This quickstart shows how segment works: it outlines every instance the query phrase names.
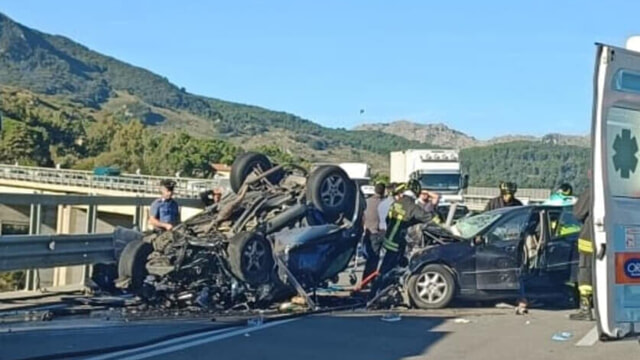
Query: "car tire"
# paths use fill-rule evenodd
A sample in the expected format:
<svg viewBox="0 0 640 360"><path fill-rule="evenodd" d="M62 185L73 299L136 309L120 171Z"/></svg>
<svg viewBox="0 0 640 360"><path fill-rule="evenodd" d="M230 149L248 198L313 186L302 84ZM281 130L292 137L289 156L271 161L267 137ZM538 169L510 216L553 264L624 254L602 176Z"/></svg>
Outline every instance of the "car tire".
<svg viewBox="0 0 640 360"><path fill-rule="evenodd" d="M241 155L236 158L233 163L231 169L229 182L232 190L236 193L239 192L246 179L256 167L260 167L262 171L266 171L272 168L273 166L270 160L263 154L250 152ZM266 178L272 183L277 183L282 179L283 173L282 171L277 171Z"/></svg>
<svg viewBox="0 0 640 360"><path fill-rule="evenodd" d="M452 273L444 266L437 264L431 264L426 266L418 273L411 275L408 282L408 292L413 305L421 309L439 309L447 307L453 299L456 292L456 284Z"/></svg>
<svg viewBox="0 0 640 360"><path fill-rule="evenodd" d="M355 196L357 196L358 190L355 183L349 177L343 169L337 166L328 165L317 168L307 179L306 194L307 200L311 202L317 210L323 213L325 219L329 222L334 222L342 215L348 218L352 217L355 210Z"/></svg>
<svg viewBox="0 0 640 360"><path fill-rule="evenodd" d="M129 278L131 281L129 287L129 289L135 292L141 290L145 279L148 274L146 267L147 260L153 249L152 244L139 240L133 240L124 247L118 262L118 273L119 279L124 279Z"/></svg>
<svg viewBox="0 0 640 360"><path fill-rule="evenodd" d="M231 271L236 278L252 286L256 286L264 284L269 281L275 263L270 242L261 233L247 232L241 232L231 238L227 249L228 261Z"/></svg>

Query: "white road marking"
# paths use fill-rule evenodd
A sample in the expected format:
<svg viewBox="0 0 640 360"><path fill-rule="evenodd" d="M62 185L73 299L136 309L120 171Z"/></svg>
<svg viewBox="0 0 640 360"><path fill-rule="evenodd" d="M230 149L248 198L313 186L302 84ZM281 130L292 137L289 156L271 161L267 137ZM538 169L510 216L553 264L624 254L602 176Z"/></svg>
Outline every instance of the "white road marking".
<svg viewBox="0 0 640 360"><path fill-rule="evenodd" d="M232 328L227 328L209 331L207 332L180 337L172 339L155 344L149 345L128 350L124 350L113 353L110 353L92 358L89 360L104 360L113 358L122 355L127 355L138 352L146 350L151 350L155 348L163 346L167 346L187 341L194 340L214 335L238 328L234 327Z"/></svg>
<svg viewBox="0 0 640 360"><path fill-rule="evenodd" d="M576 343L576 346L587 347L592 346L596 343L598 339L598 335L597 328L593 327L583 338Z"/></svg>
<svg viewBox="0 0 640 360"><path fill-rule="evenodd" d="M299 318L276 321L258 326L252 327L247 327L216 330L210 332L188 336L170 340L156 344L138 348L108 354L92 358L90 360L124 359L131 360L140 360L197 346L256 331L298 320Z"/></svg>

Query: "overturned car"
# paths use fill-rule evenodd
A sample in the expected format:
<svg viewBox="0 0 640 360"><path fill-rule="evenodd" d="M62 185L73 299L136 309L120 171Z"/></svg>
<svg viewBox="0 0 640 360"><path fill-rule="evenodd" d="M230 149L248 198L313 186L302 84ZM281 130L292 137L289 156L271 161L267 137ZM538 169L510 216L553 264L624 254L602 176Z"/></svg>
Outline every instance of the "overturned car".
<svg viewBox="0 0 640 360"><path fill-rule="evenodd" d="M232 166L230 184L234 193L167 232L147 232L142 240L132 241L123 250L118 263L119 287L135 293L151 306L168 307L193 307L217 310L225 310L239 308L262 308L296 294L305 294L335 278L348 266L362 235L362 215L365 202L355 184L340 167L328 165L317 168L310 175L302 168L292 165L273 165L266 156L256 153L245 153L237 158Z"/></svg>

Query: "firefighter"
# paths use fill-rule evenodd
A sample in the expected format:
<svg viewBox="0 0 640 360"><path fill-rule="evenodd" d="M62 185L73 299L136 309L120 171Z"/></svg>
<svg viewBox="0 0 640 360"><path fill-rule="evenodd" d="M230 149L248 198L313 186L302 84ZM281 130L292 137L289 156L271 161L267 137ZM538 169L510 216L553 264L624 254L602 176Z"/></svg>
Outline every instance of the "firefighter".
<svg viewBox="0 0 640 360"><path fill-rule="evenodd" d="M421 223L430 223L434 218L432 213L427 212L415 203L417 195L421 190L419 182L411 181L409 183L400 185L393 191L396 196L396 200L391 206L387 215L385 238L382 246L385 250L385 254L379 269L379 276L374 284L371 294L375 295L377 289L379 289L382 281L385 281L384 276L398 265L404 255L407 243L406 237L408 229L412 226Z"/></svg>
<svg viewBox="0 0 640 360"><path fill-rule="evenodd" d="M517 184L510 182L502 182L499 186L500 192L500 196L492 199L488 202L485 208L485 211L493 210L505 207L518 206L523 206L522 202L515 197L515 193L517 192Z"/></svg>
<svg viewBox="0 0 640 360"><path fill-rule="evenodd" d="M593 243L594 237L591 209L591 190L589 186L585 191L578 199L574 207L574 216L583 224L579 235L578 244L579 257L578 280L578 288L580 300L580 307L578 312L570 315L571 320L593 321L592 309L592 299L593 295L592 282L592 267L594 247Z"/></svg>

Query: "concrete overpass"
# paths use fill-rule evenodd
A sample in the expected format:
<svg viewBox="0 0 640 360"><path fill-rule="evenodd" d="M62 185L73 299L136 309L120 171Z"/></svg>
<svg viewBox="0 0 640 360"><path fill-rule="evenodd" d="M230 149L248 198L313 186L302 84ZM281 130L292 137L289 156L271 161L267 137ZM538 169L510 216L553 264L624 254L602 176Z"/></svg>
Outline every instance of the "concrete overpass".
<svg viewBox="0 0 640 360"><path fill-rule="evenodd" d="M83 195L146 198L158 196L158 185L161 179L170 178L176 181L176 197L181 206L182 221L202 210L197 200L199 192L216 187L228 188L228 179L203 179L149 176L143 175L124 174L120 176L98 176L86 171L7 165L0 165L0 194L26 194ZM117 226L130 228L136 225L140 229L145 231L148 227L149 203L130 205L68 205L10 204L0 196L0 235L21 234L63 234L97 232L111 232ZM43 269L33 272L38 275L40 287L55 287L82 282L86 274L86 267L73 267L71 268ZM36 281L28 281L27 287L31 289L37 286Z"/></svg>

